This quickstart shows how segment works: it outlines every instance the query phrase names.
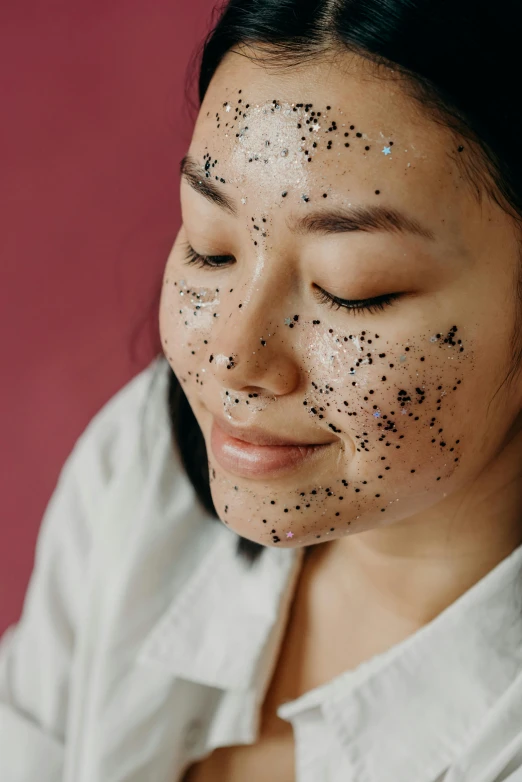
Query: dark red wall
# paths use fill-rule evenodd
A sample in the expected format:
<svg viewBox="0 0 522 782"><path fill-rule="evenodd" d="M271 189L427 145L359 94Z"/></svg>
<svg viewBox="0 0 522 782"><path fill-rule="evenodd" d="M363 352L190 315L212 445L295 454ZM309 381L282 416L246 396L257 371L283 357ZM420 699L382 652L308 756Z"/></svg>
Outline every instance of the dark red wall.
<svg viewBox="0 0 522 782"><path fill-rule="evenodd" d="M125 0L109 3L98 0L4 2L0 14L0 275L0 331L2 343L0 503L0 633L19 617L33 562L34 548L41 519L63 463L80 433L99 408L159 351L156 313L149 317L150 328L139 328L160 286L162 270L179 226L178 164L189 143L195 112L185 102L186 70L192 54L209 27L214 0ZM135 332L135 356L131 351Z"/></svg>

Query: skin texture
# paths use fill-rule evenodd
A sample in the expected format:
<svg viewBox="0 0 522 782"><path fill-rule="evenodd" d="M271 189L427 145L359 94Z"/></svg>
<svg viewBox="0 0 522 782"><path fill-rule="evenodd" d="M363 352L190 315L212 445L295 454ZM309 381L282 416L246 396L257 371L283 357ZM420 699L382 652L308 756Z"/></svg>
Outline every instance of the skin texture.
<svg viewBox="0 0 522 782"><path fill-rule="evenodd" d="M522 452L520 372L503 384L510 366L512 334L516 316L515 284L519 261L515 224L498 205L478 197L463 176L460 163L470 146L433 121L393 82L374 77L366 62L347 55L278 71L231 51L216 72L199 113L188 152L200 167L191 186L184 176L181 182L182 225L166 264L160 310L160 327L164 353L182 385L206 440L213 502L222 521L240 535L267 546L298 547L313 545L313 571L344 611L349 594L365 595L363 602L415 627L430 620L512 551L522 541ZM221 468L210 448L213 414L303 441L330 443L317 459L269 480L236 475ZM398 210L423 225L425 235L380 231L352 231L331 235L292 231L294 221L320 209L377 204ZM374 313L337 309L321 301L320 290L344 299L358 300L401 292L401 297ZM234 214L201 196L197 178L210 180L235 204ZM187 264L187 241L200 255L226 256L230 261L218 270Z"/></svg>

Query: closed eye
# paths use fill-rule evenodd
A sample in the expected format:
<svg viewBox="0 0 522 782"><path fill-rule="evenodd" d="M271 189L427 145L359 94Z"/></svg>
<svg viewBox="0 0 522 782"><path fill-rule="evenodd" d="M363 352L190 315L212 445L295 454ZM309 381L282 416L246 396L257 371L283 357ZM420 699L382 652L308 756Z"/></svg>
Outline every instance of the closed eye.
<svg viewBox="0 0 522 782"><path fill-rule="evenodd" d="M327 304L329 307L337 309L343 308L355 313L364 311L372 313L382 311L403 295L402 293L385 294L380 296L362 300L352 300L342 299L327 292L320 288L317 288L317 298L323 303ZM188 242L185 244L186 252L186 265L190 265L210 269L218 269L223 267L230 261L235 259L231 256L204 256L197 253Z"/></svg>
<svg viewBox="0 0 522 782"><path fill-rule="evenodd" d="M362 300L347 300L339 298L319 288L317 298L331 307L338 309L343 308L348 310L357 312L366 311L372 313L384 310L388 306L403 295L402 293L384 294L380 296Z"/></svg>
<svg viewBox="0 0 522 782"><path fill-rule="evenodd" d="M198 267L213 268L221 268L230 260L234 260L232 256L204 256L197 253L190 244L186 243L185 245L186 251L186 264Z"/></svg>

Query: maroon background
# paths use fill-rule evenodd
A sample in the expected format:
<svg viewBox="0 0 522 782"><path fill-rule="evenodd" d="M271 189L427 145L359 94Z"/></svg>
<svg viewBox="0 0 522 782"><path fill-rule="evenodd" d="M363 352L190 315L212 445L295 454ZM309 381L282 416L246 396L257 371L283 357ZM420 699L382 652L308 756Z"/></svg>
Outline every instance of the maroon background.
<svg viewBox="0 0 522 782"><path fill-rule="evenodd" d="M0 234L1 260L0 309L4 379L0 387L1 433L0 495L2 499L2 522L0 526L0 634L19 616L34 560L34 548L41 519L62 465L78 436L101 406L150 361L160 348L155 311L147 315L161 282L162 270L180 224L178 163L188 146L197 108L184 100L188 65L210 24L214 0L130 0L108 3L97 0L16 3L3 2L0 12L0 161Z"/></svg>

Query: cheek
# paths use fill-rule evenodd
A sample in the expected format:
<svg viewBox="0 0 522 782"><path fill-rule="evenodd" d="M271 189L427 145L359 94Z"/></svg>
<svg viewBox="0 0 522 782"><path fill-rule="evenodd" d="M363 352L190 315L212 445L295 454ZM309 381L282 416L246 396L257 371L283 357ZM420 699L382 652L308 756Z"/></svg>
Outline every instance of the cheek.
<svg viewBox="0 0 522 782"><path fill-rule="evenodd" d="M424 491L434 488L438 481L450 478L460 466L465 440L462 433L467 425L470 381L473 368L472 349L461 340L457 326L449 330L416 336L406 342L395 342L368 331L344 335L323 334L311 342L310 364L316 366L308 405L312 416L331 428L344 440L347 453L348 478L354 481L363 480L392 493L406 481L415 484L414 490Z"/></svg>
<svg viewBox="0 0 522 782"><path fill-rule="evenodd" d="M192 382L202 385L206 370L197 370L201 363L198 357L209 342L209 337L218 317L219 293L217 289L209 288L193 288L187 285L187 281L179 276L179 270L174 269L174 263L170 258L164 274L159 310L159 329L164 353L178 379L184 384Z"/></svg>

